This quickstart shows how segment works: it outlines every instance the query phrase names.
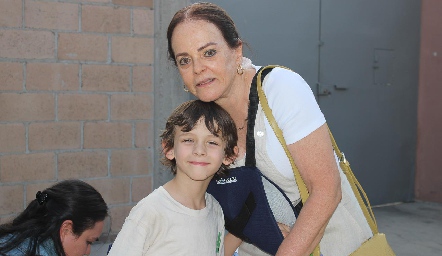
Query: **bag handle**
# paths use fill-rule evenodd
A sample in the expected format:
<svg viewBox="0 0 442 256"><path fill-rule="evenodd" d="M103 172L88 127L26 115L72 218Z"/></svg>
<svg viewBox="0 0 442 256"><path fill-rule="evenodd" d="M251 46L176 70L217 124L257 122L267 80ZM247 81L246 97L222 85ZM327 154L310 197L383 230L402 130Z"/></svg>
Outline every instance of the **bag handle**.
<svg viewBox="0 0 442 256"><path fill-rule="evenodd" d="M301 197L302 202L305 203L309 195L308 191L304 182L288 149L281 130L278 126L270 108L266 97L262 88L262 71L266 69L272 69L276 67L283 68L289 70L287 67L276 65L268 65L268 66L261 68L257 78L257 85L259 100L266 117L270 124L285 152L291 164ZM334 138L328 126L327 128L334 150L339 160L340 167L346 176L363 213L370 227L373 234L377 234L378 230L376 220L366 193L352 171L349 163L346 159L344 154L340 151ZM320 255L319 244L318 244L313 253L313 255ZM362 193L363 199L361 196Z"/></svg>
<svg viewBox="0 0 442 256"><path fill-rule="evenodd" d="M377 224L371 205L365 192L361 185L354 174L351 169L350 164L345 157L344 153L340 151L334 138L329 128L328 129L329 133L334 150L339 160L340 167L346 176L355 195L366 219L371 229L373 234L378 234L378 229ZM362 193L363 199L361 196Z"/></svg>

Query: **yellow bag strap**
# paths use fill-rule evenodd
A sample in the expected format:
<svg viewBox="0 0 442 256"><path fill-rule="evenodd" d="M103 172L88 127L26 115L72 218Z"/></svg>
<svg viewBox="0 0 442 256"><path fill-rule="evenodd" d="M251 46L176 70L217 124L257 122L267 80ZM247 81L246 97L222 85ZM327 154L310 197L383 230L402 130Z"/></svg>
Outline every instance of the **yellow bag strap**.
<svg viewBox="0 0 442 256"><path fill-rule="evenodd" d="M278 67L285 68L285 67L274 65L270 65L261 69L261 72L258 73L257 80L257 89L260 103L267 118L280 143L283 147L290 161L293 170L296 183L297 183L303 205L305 203L309 195L307 188L294 162L288 149L283 136L282 137L282 132L278 126L269 106L267 99L262 88L261 77L263 70L270 68Z"/></svg>
<svg viewBox="0 0 442 256"><path fill-rule="evenodd" d="M285 67L274 65L270 65L260 69L262 70L258 73L257 80L257 89L260 102L264 112L270 125L275 133L287 156L289 160L293 170L296 183L297 183L303 205L305 203L309 195L307 188L300 174L288 149L284 138L282 132L278 126L269 106L267 99L262 88L261 77L263 70L270 68L278 67L283 68L291 70ZM311 255L316 256L320 256L320 250L319 243Z"/></svg>
<svg viewBox="0 0 442 256"><path fill-rule="evenodd" d="M351 169L350 164L346 159L344 154L340 151L334 138L329 128L328 128L331 141L333 145L334 150L339 160L340 166L342 170L346 176L349 182L354 194L358 201L362 211L373 233L373 234L377 234L378 230L376 221L371 205L365 192L361 185L354 174ZM363 199L361 196L362 193Z"/></svg>
<svg viewBox="0 0 442 256"><path fill-rule="evenodd" d="M302 202L305 203L309 195L307 188L291 155L288 149L281 130L278 126L270 108L266 97L262 88L262 83L261 74L263 70L277 67L291 70L287 67L276 65L268 65L270 66L263 67L258 74L257 79L257 89L260 103L267 119L271 127L275 133L287 156L293 169L295 180L298 186ZM347 178L349 182L354 194L357 199L361 209L374 235L378 233L377 223L368 198L364 190L352 171L349 163L346 159L344 154L340 151L334 138L329 128L328 129L331 141L335 152L339 160L340 166ZM312 255L319 256L320 254L319 243ZM361 196L362 193L363 199Z"/></svg>

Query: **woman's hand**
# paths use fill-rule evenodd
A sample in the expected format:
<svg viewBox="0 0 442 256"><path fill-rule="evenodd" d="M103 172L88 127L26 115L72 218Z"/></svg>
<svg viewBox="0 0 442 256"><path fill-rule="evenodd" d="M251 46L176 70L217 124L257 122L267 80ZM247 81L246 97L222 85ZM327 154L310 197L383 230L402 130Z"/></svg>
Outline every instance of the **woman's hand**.
<svg viewBox="0 0 442 256"><path fill-rule="evenodd" d="M237 237L230 233L225 232L227 233L224 238L224 255L227 256L232 256L235 252L237 248L241 245L242 241L241 239Z"/></svg>
<svg viewBox="0 0 442 256"><path fill-rule="evenodd" d="M290 227L284 224L277 222L279 223L277 223L280 230L284 238L288 235L290 231Z"/></svg>

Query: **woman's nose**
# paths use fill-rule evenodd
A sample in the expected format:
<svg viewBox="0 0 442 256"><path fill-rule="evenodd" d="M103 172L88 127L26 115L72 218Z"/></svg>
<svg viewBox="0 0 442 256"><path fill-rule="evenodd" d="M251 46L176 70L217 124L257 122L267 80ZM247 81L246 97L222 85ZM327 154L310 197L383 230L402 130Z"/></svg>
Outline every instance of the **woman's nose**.
<svg viewBox="0 0 442 256"><path fill-rule="evenodd" d="M195 74L199 74L204 71L206 67L205 66L203 62L199 60L194 60L193 63L193 70Z"/></svg>

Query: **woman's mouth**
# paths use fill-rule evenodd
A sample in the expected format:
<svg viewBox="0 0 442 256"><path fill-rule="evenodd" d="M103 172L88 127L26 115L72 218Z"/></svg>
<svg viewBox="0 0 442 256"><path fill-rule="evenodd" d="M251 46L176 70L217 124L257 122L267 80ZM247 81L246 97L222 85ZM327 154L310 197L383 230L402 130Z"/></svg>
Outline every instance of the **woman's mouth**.
<svg viewBox="0 0 442 256"><path fill-rule="evenodd" d="M206 79L198 83L197 86L201 87L206 86L215 80L214 78L209 78L211 79Z"/></svg>

